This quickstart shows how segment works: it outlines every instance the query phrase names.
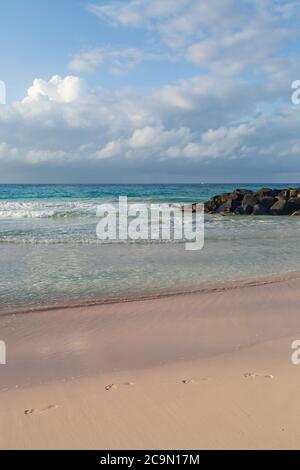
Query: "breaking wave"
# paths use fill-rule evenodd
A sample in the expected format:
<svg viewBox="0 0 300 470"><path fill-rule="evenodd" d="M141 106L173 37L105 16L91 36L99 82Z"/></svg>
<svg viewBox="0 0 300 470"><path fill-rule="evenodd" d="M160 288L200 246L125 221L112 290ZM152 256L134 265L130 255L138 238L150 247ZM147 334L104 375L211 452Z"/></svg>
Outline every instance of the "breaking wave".
<svg viewBox="0 0 300 470"><path fill-rule="evenodd" d="M0 201L0 219L37 219L60 218L83 216L96 216L97 205L95 202L71 201L32 201L28 202L6 201Z"/></svg>

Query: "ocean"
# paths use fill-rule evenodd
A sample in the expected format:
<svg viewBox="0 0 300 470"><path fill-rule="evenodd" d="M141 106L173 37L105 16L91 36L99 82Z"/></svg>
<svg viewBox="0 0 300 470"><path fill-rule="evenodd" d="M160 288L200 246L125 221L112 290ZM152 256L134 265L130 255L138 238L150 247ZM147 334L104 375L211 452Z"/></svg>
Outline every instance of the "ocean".
<svg viewBox="0 0 300 470"><path fill-rule="evenodd" d="M97 206L105 202L115 204L120 196L128 196L128 202L163 203L175 204L180 203L202 202L214 195L233 190L238 187L255 190L266 185L238 184L158 184L154 185L0 185L0 312L70 304L83 304L87 302L148 295L158 295L164 292L203 288L226 282L294 272L299 270L300 218L284 217L253 217L209 215L205 217L205 245L202 251L185 251L183 242L101 242L96 235L96 226L99 220L96 216ZM300 184L278 184L270 186L279 188L296 187Z"/></svg>

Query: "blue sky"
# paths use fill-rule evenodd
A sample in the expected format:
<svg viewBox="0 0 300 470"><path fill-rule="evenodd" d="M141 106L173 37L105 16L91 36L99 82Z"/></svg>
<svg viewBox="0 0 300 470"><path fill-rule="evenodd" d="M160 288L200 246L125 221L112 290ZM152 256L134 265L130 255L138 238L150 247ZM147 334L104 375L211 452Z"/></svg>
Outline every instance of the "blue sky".
<svg viewBox="0 0 300 470"><path fill-rule="evenodd" d="M260 181L289 182L300 181L298 166L300 151L299 120L300 107L291 103L291 83L300 78L299 35L300 3L295 0L245 0L239 3L233 0L171 0L106 0L90 2L73 0L3 0L1 7L1 26L0 33L1 55L0 79L6 82L8 103L0 106L0 182L48 183L61 182L179 182Z"/></svg>
<svg viewBox="0 0 300 470"><path fill-rule="evenodd" d="M7 83L8 101L22 99L36 77L42 78L46 80L56 74L63 76L70 74L68 65L72 56L82 50L87 50L99 47L134 48L138 45L152 49L156 49L156 45L151 45L151 35L142 28L132 29L116 26L101 20L88 9L92 3L82 0L13 0L3 2L1 9L1 15L0 44L7 46L1 48L2 63L1 78ZM119 87L137 87L142 88L162 85L170 82L177 78L187 78L193 75L197 69L191 64L166 61L158 61L150 64L146 62L143 66L135 69L134 73L122 75L107 73L105 67L93 75L81 72L92 86ZM104 0L96 5L107 5ZM169 51L163 46L166 56Z"/></svg>

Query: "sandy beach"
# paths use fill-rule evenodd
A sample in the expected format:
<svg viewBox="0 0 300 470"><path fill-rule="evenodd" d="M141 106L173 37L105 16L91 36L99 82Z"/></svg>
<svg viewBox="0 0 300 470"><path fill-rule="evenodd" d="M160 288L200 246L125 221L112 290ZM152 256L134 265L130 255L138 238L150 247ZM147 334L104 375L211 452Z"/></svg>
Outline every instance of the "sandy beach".
<svg viewBox="0 0 300 470"><path fill-rule="evenodd" d="M0 82L0 450L93 450L98 464L172 464L200 464L202 460L180 460L180 451L221 450L300 449L300 181L300 72L300 1L292 0L211 0L55 0L2 0L0 38L2 46ZM177 458L154 461L125 460L136 451L179 451ZM117 456L119 449L122 461L101 461L103 455Z"/></svg>
<svg viewBox="0 0 300 470"><path fill-rule="evenodd" d="M300 279L297 275L240 285L236 284L214 290L126 302L0 316L1 339L7 344L7 365L0 366L1 382L0 421L0 448L5 449L268 449L299 448L300 434L297 417L300 411L298 392L300 384L300 369L291 362L291 343L300 338Z"/></svg>

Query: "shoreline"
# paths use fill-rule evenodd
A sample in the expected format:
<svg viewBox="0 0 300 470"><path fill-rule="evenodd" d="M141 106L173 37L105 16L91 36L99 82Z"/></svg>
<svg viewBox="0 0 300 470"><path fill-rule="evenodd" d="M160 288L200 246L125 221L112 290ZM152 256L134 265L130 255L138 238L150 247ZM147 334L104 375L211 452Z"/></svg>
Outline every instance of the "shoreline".
<svg viewBox="0 0 300 470"><path fill-rule="evenodd" d="M0 366L0 423L3 430L0 434L0 449L233 449L298 448L300 435L297 417L300 409L297 390L300 386L300 369L291 363L292 341L300 339L300 278L290 275L240 286L146 300L46 311L41 315L36 314L0 316L0 337L7 344L7 366Z"/></svg>
<svg viewBox="0 0 300 470"><path fill-rule="evenodd" d="M60 310L70 310L80 308L86 308L109 305L136 302L141 302L149 300L157 300L165 298L180 296L185 296L195 294L206 294L231 290L249 287L253 287L271 284L278 283L300 278L300 271L292 271L279 274L274 274L258 277L245 278L239 281L235 280L221 282L208 284L193 288L173 290L165 289L157 294L151 293L139 296L135 295L125 297L123 296L118 297L97 299L89 301L63 303L59 304L20 308L0 310L0 318L12 315L21 315L48 312Z"/></svg>
<svg viewBox="0 0 300 470"><path fill-rule="evenodd" d="M239 283L233 283L207 290L173 294L157 297L89 305L31 311L25 314L12 314L0 315L0 339L5 340L7 345L9 361L8 366L0 369L2 386L6 379L12 385L21 386L27 379L28 384L69 377L76 375L92 375L96 372L107 373L115 369L142 369L159 365L163 362L170 363L183 359L190 359L213 356L248 347L258 343L287 336L299 330L300 337L300 316L298 319L298 305L300 301L300 273L296 274L280 276ZM227 328L231 321L237 331ZM86 364L75 362L77 357Z"/></svg>

